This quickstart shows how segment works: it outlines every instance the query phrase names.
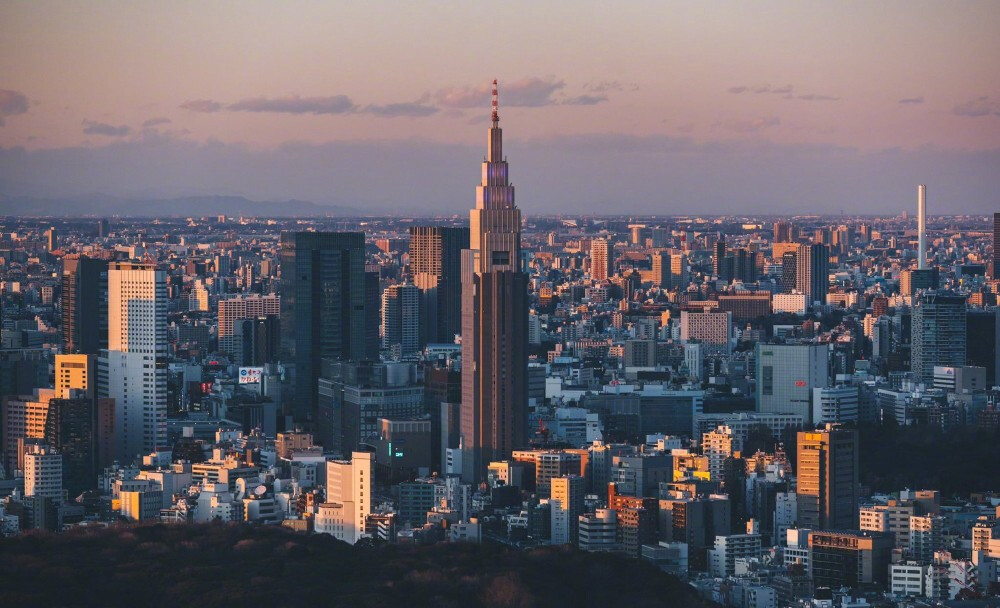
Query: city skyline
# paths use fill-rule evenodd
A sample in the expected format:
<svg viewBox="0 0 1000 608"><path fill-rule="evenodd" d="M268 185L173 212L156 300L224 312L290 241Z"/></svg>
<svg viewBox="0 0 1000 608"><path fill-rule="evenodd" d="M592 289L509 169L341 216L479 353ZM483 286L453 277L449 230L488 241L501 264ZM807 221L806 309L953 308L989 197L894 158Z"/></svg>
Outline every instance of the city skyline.
<svg viewBox="0 0 1000 608"><path fill-rule="evenodd" d="M913 183L931 186L930 215L962 211L987 212L1000 180L992 169L1000 162L1000 93L993 81L1000 44L995 37L1000 11L994 4L965 3L962 10L931 3L884 4L877 7L776 3L717 6L636 3L613 9L586 2L567 12L557 3L509 6L496 17L485 5L471 5L439 16L424 5L349 4L330 7L295 5L285 13L257 3L236 14L224 7L132 7L127 5L34 3L0 8L14 33L0 42L0 67L8 76L0 85L0 195L66 198L98 195L157 198L221 194L276 201L299 199L379 213L461 213L469 167L479 153L476 135L491 78L499 77L506 115L519 129L507 146L526 162L520 178L532 193L532 208L541 213L575 213L612 204L644 213L682 214L693 208L722 214L743 208L763 213L895 212L908 207ZM501 35L501 52L464 52L468 45ZM395 48L406 48L408 60L435 70L413 70L396 60Z"/></svg>

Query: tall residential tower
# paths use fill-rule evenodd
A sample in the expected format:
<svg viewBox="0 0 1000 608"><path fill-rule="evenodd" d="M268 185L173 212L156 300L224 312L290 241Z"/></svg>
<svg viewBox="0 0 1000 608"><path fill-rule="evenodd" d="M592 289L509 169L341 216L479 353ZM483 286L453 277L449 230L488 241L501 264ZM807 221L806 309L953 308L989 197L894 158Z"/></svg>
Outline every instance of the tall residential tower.
<svg viewBox="0 0 1000 608"><path fill-rule="evenodd" d="M527 368L528 312L527 277L519 267L521 214L515 205L513 186L509 184L507 163L502 153L502 131L499 126L496 85L494 80L492 124L488 131L487 156L482 165L482 182L477 188L476 207L470 212L470 249L463 252L462 273L462 386L461 429L463 480L476 483L484 478L488 462L509 459L513 449L524 444L527 420Z"/></svg>

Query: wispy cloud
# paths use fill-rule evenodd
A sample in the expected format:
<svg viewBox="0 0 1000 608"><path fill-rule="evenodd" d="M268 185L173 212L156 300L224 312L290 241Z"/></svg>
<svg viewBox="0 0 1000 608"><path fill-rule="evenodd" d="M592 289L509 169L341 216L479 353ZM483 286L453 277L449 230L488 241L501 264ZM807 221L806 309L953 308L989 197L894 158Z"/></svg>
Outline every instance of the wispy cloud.
<svg viewBox="0 0 1000 608"><path fill-rule="evenodd" d="M164 117L154 117L146 120L142 124L142 128L148 128L160 125L169 124L172 122L171 119Z"/></svg>
<svg viewBox="0 0 1000 608"><path fill-rule="evenodd" d="M628 82L623 82L616 80L610 81L601 81L593 83L586 83L583 88L586 91L597 93L614 92L632 92L640 90L639 84Z"/></svg>
<svg viewBox="0 0 1000 608"><path fill-rule="evenodd" d="M717 123L715 126L720 126L730 131L738 133L752 133L761 131L780 125L780 119L776 116L769 116L765 117L759 117L747 120L735 120Z"/></svg>
<svg viewBox="0 0 1000 608"><path fill-rule="evenodd" d="M562 103L565 105L596 105L600 103L608 101L608 97L604 95L591 95L586 94L566 99Z"/></svg>
<svg viewBox="0 0 1000 608"><path fill-rule="evenodd" d="M840 100L840 97L829 95L805 94L796 96L796 99L800 100L809 101L836 101Z"/></svg>
<svg viewBox="0 0 1000 608"><path fill-rule="evenodd" d="M124 125L115 126L110 124L87 120L83 120L83 134L106 136L109 137L123 137L127 136L132 132L131 127Z"/></svg>
<svg viewBox="0 0 1000 608"><path fill-rule="evenodd" d="M0 89L0 126L4 126L6 117L27 113L30 105L27 97L23 94L17 91L12 90Z"/></svg>
<svg viewBox="0 0 1000 608"><path fill-rule="evenodd" d="M361 111L365 113L387 118L400 117L423 117L432 115L440 112L437 107L416 102L410 103L395 103L383 105L371 105L364 107Z"/></svg>
<svg viewBox="0 0 1000 608"><path fill-rule="evenodd" d="M263 97L243 99L227 106L227 111L240 112L260 112L298 114L341 114L353 112L357 107L347 95L335 95L322 97L305 97L293 96L277 98L267 98Z"/></svg>
<svg viewBox="0 0 1000 608"><path fill-rule="evenodd" d="M898 104L909 105L913 105L920 104L924 103L924 96L919 96L917 97L903 98L898 100Z"/></svg>
<svg viewBox="0 0 1000 608"><path fill-rule="evenodd" d="M1000 101L994 100L987 96L982 96L975 99L959 104L954 107L952 112L954 115L968 117L979 117L991 115L995 115L1000 116Z"/></svg>
<svg viewBox="0 0 1000 608"><path fill-rule="evenodd" d="M186 110L204 113L212 113L220 111L223 108L223 104L209 99L198 99L184 102L179 107Z"/></svg>
<svg viewBox="0 0 1000 608"><path fill-rule="evenodd" d="M607 101L607 97L603 95L593 95L567 96L562 92L566 87L565 81L551 77L547 78L530 77L510 82L500 82L499 87L499 97L500 105L506 107L539 107L555 105L592 105ZM491 84L484 84L479 86L453 87L438 90L433 96L438 105L445 108L481 108L490 104Z"/></svg>
<svg viewBox="0 0 1000 608"><path fill-rule="evenodd" d="M768 84L763 84L759 85L743 85L733 86L727 89L727 92L731 94L742 94L746 93L759 94L768 94L781 95L785 99L792 99L804 101L839 101L840 97L834 95L809 93L799 94L795 94L793 85L787 85L775 87Z"/></svg>

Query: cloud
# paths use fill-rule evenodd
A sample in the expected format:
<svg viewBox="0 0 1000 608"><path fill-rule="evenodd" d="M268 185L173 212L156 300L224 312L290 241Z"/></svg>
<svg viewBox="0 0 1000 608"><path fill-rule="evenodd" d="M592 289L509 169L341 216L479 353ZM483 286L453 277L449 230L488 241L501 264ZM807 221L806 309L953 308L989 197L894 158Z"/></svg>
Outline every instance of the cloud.
<svg viewBox="0 0 1000 608"><path fill-rule="evenodd" d="M986 116L991 114L1000 116L1000 101L991 100L988 96L982 96L955 106L952 112L954 115L968 117L979 117Z"/></svg>
<svg viewBox="0 0 1000 608"><path fill-rule="evenodd" d="M835 96L827 95L807 94L802 95L798 95L796 99L807 101L837 101L841 99Z"/></svg>
<svg viewBox="0 0 1000 608"><path fill-rule="evenodd" d="M83 133L91 135L98 135L110 137L125 137L131 133L131 128L126 125L121 125L117 126L99 122L84 120L83 123L84 126Z"/></svg>
<svg viewBox="0 0 1000 608"><path fill-rule="evenodd" d="M587 83L583 86L584 90L596 93L614 92L633 92L641 89L637 83L623 82L615 80L609 81L601 81L594 83Z"/></svg>
<svg viewBox="0 0 1000 608"><path fill-rule="evenodd" d="M562 103L565 105L596 105L600 103L608 101L608 97L604 95L588 95L586 94L566 99Z"/></svg>
<svg viewBox="0 0 1000 608"><path fill-rule="evenodd" d="M217 112L223 108L223 104L209 99L198 99L184 102L179 107L190 111L206 113L212 113Z"/></svg>
<svg viewBox="0 0 1000 608"><path fill-rule="evenodd" d="M548 78L530 77L508 83L504 82L499 84L499 101L501 106L514 107L539 107L566 103L573 100L561 99L554 96L566 86L564 81ZM490 105L491 85L486 85L471 87L456 87L441 89L434 96L438 104L446 108L482 108Z"/></svg>
<svg viewBox="0 0 1000 608"><path fill-rule="evenodd" d="M907 98L903 98L897 101L900 104L909 104L911 105L916 104L920 104L924 103L924 96L919 96L917 97Z"/></svg>
<svg viewBox="0 0 1000 608"><path fill-rule="evenodd" d="M170 124L172 122L171 119L164 117L155 117L147 120L142 123L142 128L149 128L155 126L166 124Z"/></svg>
<svg viewBox="0 0 1000 608"><path fill-rule="evenodd" d="M17 91L0 89L0 126L4 126L6 117L27 113L30 105L27 97L23 94Z"/></svg>
<svg viewBox="0 0 1000 608"><path fill-rule="evenodd" d="M769 117L760 117L748 120L738 120L721 123L722 126L731 131L739 133L749 133L758 132L774 126L780 125L780 119L774 115Z"/></svg>
<svg viewBox="0 0 1000 608"><path fill-rule="evenodd" d="M262 112L298 114L341 114L353 112L358 108L347 95L335 95L322 97L302 97L294 96L278 98L250 98L241 100L227 106L227 111Z"/></svg>
<svg viewBox="0 0 1000 608"><path fill-rule="evenodd" d="M418 103L394 103L383 105L370 105L365 107L360 111L377 116L390 118L397 117L423 117L432 115L439 112L439 108L429 105Z"/></svg>
<svg viewBox="0 0 1000 608"><path fill-rule="evenodd" d="M804 101L839 101L840 97L822 94L805 94L795 95L793 85L786 85L778 87L773 87L768 84L750 86L746 85L733 86L727 89L728 93L733 94L753 93L756 94L777 94L782 95L784 99L796 99Z"/></svg>

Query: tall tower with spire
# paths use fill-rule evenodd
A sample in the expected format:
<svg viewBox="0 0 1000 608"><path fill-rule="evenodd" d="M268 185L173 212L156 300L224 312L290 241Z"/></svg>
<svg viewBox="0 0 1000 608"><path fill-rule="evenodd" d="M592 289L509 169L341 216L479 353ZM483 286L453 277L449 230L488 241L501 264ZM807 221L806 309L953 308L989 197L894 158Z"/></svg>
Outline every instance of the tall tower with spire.
<svg viewBox="0 0 1000 608"><path fill-rule="evenodd" d="M476 205L470 214L470 249L463 251L462 275L462 382L461 435L463 466L462 477L466 482L476 483L484 479L489 462L509 458L513 449L524 446L527 423L527 356L528 312L527 277L520 267L521 212L515 205L514 188L509 182L508 165L502 151L502 131L499 126L497 83L494 79L492 94L492 124L488 130L487 155L482 165L482 180L476 191Z"/></svg>

